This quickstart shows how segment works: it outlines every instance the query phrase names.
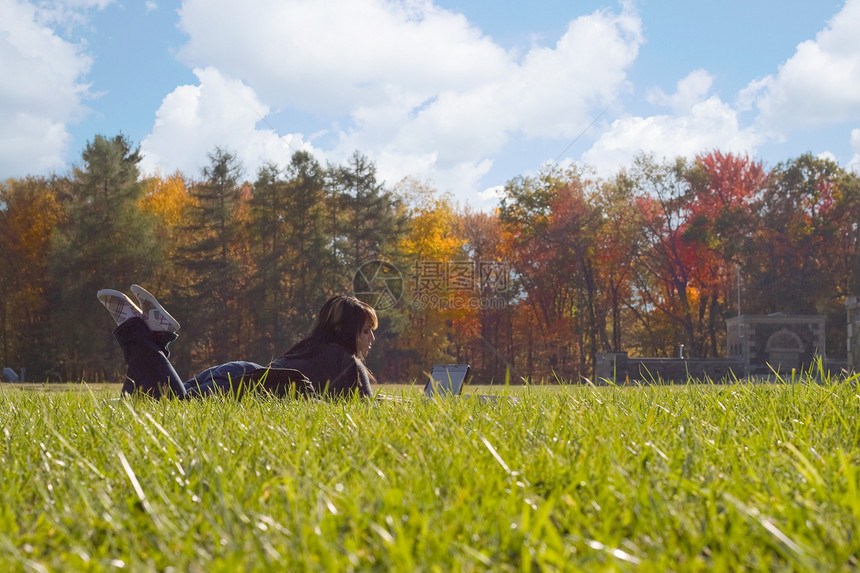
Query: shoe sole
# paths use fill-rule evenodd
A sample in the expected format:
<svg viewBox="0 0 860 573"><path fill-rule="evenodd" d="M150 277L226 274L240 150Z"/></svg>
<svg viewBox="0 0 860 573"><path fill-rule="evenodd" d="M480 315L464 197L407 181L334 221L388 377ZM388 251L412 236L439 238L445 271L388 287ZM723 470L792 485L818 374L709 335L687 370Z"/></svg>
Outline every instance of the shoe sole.
<svg viewBox="0 0 860 573"><path fill-rule="evenodd" d="M171 332L179 329L180 325L178 321L167 312L154 296L138 284L132 284L131 289L141 304L141 307L150 306L159 313L166 320L168 324L158 321L159 325L165 327ZM150 314L153 310L149 310L143 314L146 321L150 320Z"/></svg>
<svg viewBox="0 0 860 573"><path fill-rule="evenodd" d="M107 309L117 322L119 324L124 321L118 321L118 314L122 306L129 306L132 310L132 316L142 316L142 311L125 293L112 289L102 289L97 292L97 298ZM117 299L119 306L113 303L110 299ZM131 318L128 315L125 319Z"/></svg>

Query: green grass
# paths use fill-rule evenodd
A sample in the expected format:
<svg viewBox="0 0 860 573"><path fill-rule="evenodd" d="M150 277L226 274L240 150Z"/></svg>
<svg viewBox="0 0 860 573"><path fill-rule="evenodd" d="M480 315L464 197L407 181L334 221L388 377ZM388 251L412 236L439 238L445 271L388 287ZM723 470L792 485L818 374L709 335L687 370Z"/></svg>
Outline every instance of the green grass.
<svg viewBox="0 0 860 573"><path fill-rule="evenodd" d="M618 388L614 387L513 388L520 400L485 404L472 400L427 401L405 388L406 402L320 402L216 399L189 403L110 400L116 393L90 390L49 392L10 390L0 392L0 563L10 570L152 570L197 571L280 570L479 571L628 570L632 571L759 570L857 570L860 553L860 396L853 379L815 384L792 384Z"/></svg>

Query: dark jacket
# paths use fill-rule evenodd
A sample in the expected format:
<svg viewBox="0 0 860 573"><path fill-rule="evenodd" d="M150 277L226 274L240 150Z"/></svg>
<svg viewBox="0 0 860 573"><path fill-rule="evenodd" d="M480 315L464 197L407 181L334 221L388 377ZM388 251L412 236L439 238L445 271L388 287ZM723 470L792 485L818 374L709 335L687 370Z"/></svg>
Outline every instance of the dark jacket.
<svg viewBox="0 0 860 573"><path fill-rule="evenodd" d="M273 368L297 369L310 380L318 393L333 396L347 396L357 392L362 396L372 396L372 392L369 373L364 365L358 358L351 354L340 344L333 342L319 347L310 354L301 356L292 355L288 352L272 362L269 366Z"/></svg>

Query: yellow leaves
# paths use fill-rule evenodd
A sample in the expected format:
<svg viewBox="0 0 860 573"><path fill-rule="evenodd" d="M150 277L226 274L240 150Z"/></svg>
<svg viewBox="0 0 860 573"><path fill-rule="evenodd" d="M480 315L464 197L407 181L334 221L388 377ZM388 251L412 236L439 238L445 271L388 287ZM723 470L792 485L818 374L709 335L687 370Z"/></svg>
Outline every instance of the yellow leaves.
<svg viewBox="0 0 860 573"><path fill-rule="evenodd" d="M693 286L688 285L686 290L686 294L688 302L692 306L698 306L701 298L701 291L697 288Z"/></svg>
<svg viewBox="0 0 860 573"><path fill-rule="evenodd" d="M10 217L4 222L15 235L19 244L26 247L31 247L34 252L40 251L49 238L52 230L57 223L61 208L53 192L48 191L42 194L31 194L27 200L28 204L21 208L23 202L19 202L16 209L10 212Z"/></svg>
<svg viewBox="0 0 860 573"><path fill-rule="evenodd" d="M146 181L146 191L139 204L141 210L157 216L167 226L173 228L183 223L185 210L196 202L187 191L188 183L183 175L178 171L166 178L158 176Z"/></svg>
<svg viewBox="0 0 860 573"><path fill-rule="evenodd" d="M404 251L408 254L429 260L446 260L452 258L465 241L453 234L455 215L448 205L437 205L431 210L424 210L413 214L411 230L403 239L401 245Z"/></svg>
<svg viewBox="0 0 860 573"><path fill-rule="evenodd" d="M62 216L62 208L54 190L49 183L43 180L29 179L21 181L10 180L5 186L0 187L0 204L6 207L0 213L0 245L9 262L22 273L27 273L31 277L21 282L37 281L43 278L35 272L43 270L46 264L52 232Z"/></svg>
<svg viewBox="0 0 860 573"><path fill-rule="evenodd" d="M457 235L456 228L458 218L451 200L447 195L437 196L434 190L413 180L406 180L398 187L398 191L405 195L410 205L411 224L408 232L399 243L405 254L426 260L452 260L466 241Z"/></svg>

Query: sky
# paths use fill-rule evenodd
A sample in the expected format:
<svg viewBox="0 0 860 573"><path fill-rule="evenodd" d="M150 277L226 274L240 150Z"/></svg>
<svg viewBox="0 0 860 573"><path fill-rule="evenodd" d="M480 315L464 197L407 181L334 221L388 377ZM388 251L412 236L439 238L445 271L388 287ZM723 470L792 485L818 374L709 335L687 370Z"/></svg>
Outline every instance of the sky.
<svg viewBox="0 0 860 573"><path fill-rule="evenodd" d="M546 163L586 165L606 178L631 165L636 154L649 153L659 160L717 151L749 155L770 168L808 152L833 159L846 169L860 173L860 0L546 0L38 0L0 0L0 179L67 173L81 162L81 152L96 135L124 135L141 148L143 175L181 173L198 180L211 152L219 146L240 158L245 179L253 181L260 166L270 161L285 167L296 150L308 150L324 164L345 164L356 150L375 162L379 176L390 188L406 177L451 194L458 203L482 210L496 206L499 189L514 177L533 175Z"/></svg>

